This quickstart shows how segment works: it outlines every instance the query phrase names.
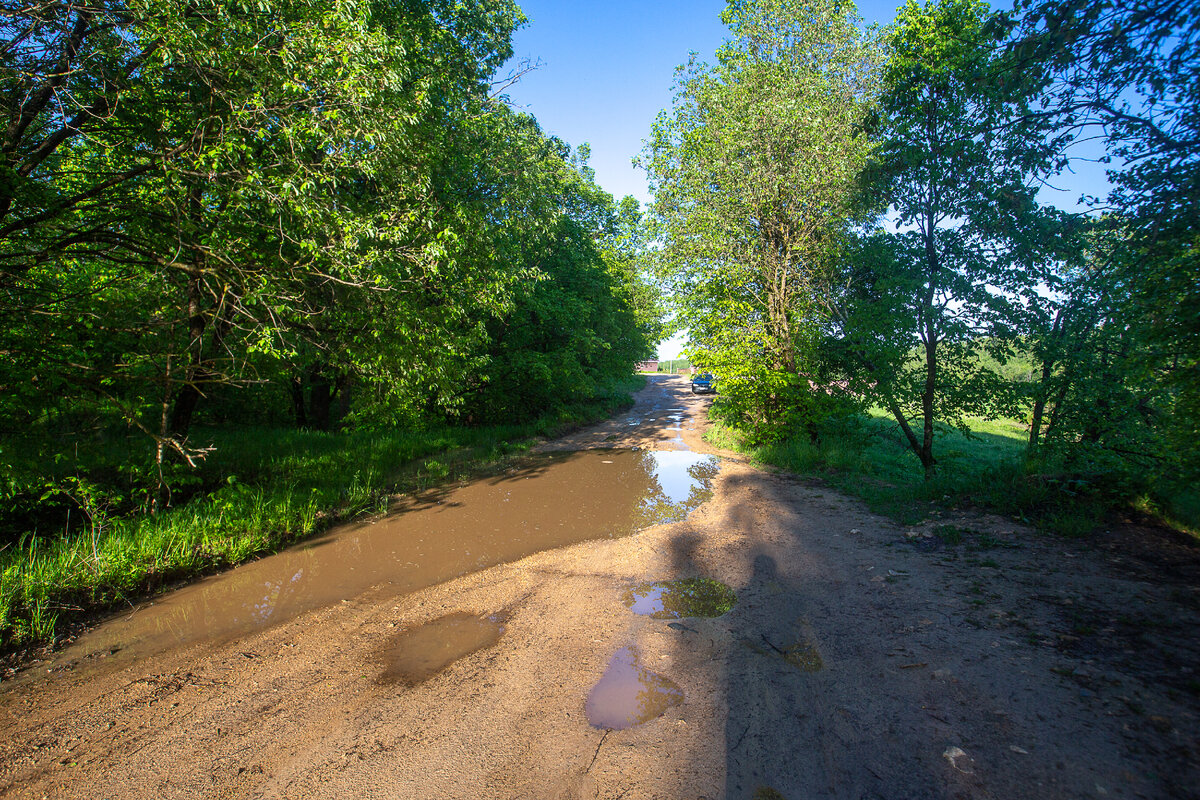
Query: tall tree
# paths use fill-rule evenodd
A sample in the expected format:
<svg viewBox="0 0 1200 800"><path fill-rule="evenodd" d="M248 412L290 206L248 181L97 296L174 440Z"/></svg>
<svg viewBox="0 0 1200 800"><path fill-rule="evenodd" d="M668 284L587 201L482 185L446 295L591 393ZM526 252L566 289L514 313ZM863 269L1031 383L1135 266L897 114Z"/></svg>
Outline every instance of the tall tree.
<svg viewBox="0 0 1200 800"><path fill-rule="evenodd" d="M661 243L660 268L692 340L691 360L720 374L722 391L744 422L752 423L763 435L775 435L796 424L815 430L819 401L816 344L822 314L820 301L852 210L855 178L870 149L866 138L855 134L876 89L878 49L872 35L863 33L853 4L831 0L758 0L730 3L722 16L732 33L711 67L693 60L681 71L672 113L661 112L643 159L656 194L652 214Z"/></svg>
<svg viewBox="0 0 1200 800"><path fill-rule="evenodd" d="M889 35L890 57L884 72L885 89L872 127L881 142L864 180L870 195L893 212L897 233L882 234L859 264L840 326L865 378L862 387L876 394L890 410L928 478L936 472L935 433L937 423L965 426L967 414L983 412L1002 395L994 374L980 366L976 351L984 345L1003 358L1005 342L1020 332L1013 328L1015 307L1033 298L1047 262L1047 219L1035 202L1039 181L1051 171L1062 144L1045 123L1023 116L1039 89L1037 82L1009 79L1009 66L987 36L988 11L980 0L937 0L922 6L911 0L901 10Z"/></svg>
<svg viewBox="0 0 1200 800"><path fill-rule="evenodd" d="M510 1L340 4L321 0L212 0L206 3L105 0L97 3L34 3L12 8L3 18L7 38L4 93L8 121L0 195L0 286L7 292L2 349L15 354L14 366L41 364L42 380L63 387L80 384L126 408L126 417L181 454L198 401L215 383L247 379L244 356L250 349L295 350L287 335L318 339L335 305L369 305L368 298L432 280L449 262L446 245L469 225L486 225L445 208L435 195L435 172L457 145L442 133L453 121L483 112L491 75L510 54L511 30L524 19ZM60 327L70 332L77 347L51 352L38 341L63 337ZM482 283L498 273L475 270ZM22 383L16 372L0 382Z"/></svg>

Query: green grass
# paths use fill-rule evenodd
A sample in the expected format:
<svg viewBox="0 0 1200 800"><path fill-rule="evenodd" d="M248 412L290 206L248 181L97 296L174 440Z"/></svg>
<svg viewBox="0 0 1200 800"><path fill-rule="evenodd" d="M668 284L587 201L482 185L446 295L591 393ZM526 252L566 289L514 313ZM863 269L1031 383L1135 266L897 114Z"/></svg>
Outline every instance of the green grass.
<svg viewBox="0 0 1200 800"><path fill-rule="evenodd" d="M919 461L904 442L895 423L879 411L826 429L819 444L812 444L806 436L767 444L751 445L737 429L715 421L707 437L713 444L749 455L756 462L818 477L837 489L863 499L874 510L906 524L916 524L937 515L942 508L966 505L982 506L1059 533L1078 536L1091 530L1099 523L1102 506L1090 498L1065 491L1063 487L1026 472L1024 459L1027 433L1017 421L971 419L969 436L955 429L938 430L936 441L937 475L926 482ZM954 538L954 532L946 531L944 538Z"/></svg>
<svg viewBox="0 0 1200 800"><path fill-rule="evenodd" d="M67 533L38 534L32 530L0 552L0 643L6 647L50 640L66 619L155 591L169 582L236 564L295 542L335 522L366 513L386 513L390 494L417 490L470 474L485 465L528 448L536 436L552 436L575 426L606 417L631 401L628 396L645 382L636 376L602 397L524 424L480 427L445 427L420 431L389 430L334 434L258 428L198 431L215 447L196 476L191 501L158 514L110 512L121 504L108 502L98 486L81 480L90 513L75 512L76 525Z"/></svg>

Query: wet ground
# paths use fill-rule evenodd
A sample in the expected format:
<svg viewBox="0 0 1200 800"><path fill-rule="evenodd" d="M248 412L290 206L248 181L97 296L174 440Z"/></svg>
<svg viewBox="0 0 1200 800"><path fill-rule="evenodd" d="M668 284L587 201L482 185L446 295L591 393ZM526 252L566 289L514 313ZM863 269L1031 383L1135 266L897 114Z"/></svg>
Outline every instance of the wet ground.
<svg viewBox="0 0 1200 800"><path fill-rule="evenodd" d="M1192 632L1200 591L1200 560L1193 550L1048 539L1006 521L964 513L905 530L826 489L709 455L700 437L708 398L692 397L682 379L656 377L630 413L539 448L544 454L490 479L412 499L399 516L336 531L301 548L209 580L98 629L55 663L34 665L19 682L0 684L0 797L829 798L1197 797L1200 645ZM926 534L947 523L962 530L955 545Z"/></svg>

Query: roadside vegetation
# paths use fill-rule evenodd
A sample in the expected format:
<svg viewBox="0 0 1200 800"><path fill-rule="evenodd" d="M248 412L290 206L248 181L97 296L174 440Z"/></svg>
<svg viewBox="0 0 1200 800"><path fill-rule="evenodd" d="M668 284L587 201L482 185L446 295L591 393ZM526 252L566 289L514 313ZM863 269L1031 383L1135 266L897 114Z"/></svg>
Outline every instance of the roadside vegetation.
<svg viewBox="0 0 1200 800"><path fill-rule="evenodd" d="M645 236L636 199L615 200L596 185L586 145L573 148L506 103L504 89L522 70L501 74L524 16L511 0L343 3L332 0L104 0L70 3L34 1L0 15L0 95L6 124L0 155L0 647L48 638L65 616L143 592L165 581L245 559L363 510L378 510L386 492L453 474L447 458L488 459L564 422L593 418L628 393L620 384L658 338L658 302L636 267Z"/></svg>
<svg viewBox="0 0 1200 800"><path fill-rule="evenodd" d="M642 159L655 185L653 265L691 339L689 358L718 376L715 441L800 472L815 472L905 518L937 502L979 503L1070 534L1091 530L1110 510L1132 507L1195 530L1200 523L1200 259L1196 227L1200 205L1200 24L1175 0L1119 4L1101 0L1025 0L1003 13L978 0L910 0L886 28L865 28L852 4L825 0L752 0L730 4L723 16L731 35L711 65L694 59L681 69L674 106L660 115ZM1111 192L1057 208L1052 187L1083 159L1106 163Z"/></svg>

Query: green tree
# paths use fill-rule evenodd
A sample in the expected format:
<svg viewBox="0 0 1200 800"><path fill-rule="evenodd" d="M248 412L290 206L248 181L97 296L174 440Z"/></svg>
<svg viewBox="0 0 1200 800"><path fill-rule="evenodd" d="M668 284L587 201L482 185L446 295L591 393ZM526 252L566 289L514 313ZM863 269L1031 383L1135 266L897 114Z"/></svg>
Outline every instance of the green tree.
<svg viewBox="0 0 1200 800"><path fill-rule="evenodd" d="M1007 392L997 373L982 367L977 354L982 347L1003 360L1007 344L1022 332L1016 325L1022 305L1036 301L1036 290L1052 261L1047 245L1054 218L1036 205L1037 180L1050 172L1063 143L1044 123L1022 116L1039 89L1036 81L1004 80L1011 68L986 35L989 13L979 0L941 0L921 6L912 0L901 11L889 34L890 56L884 75L885 89L872 127L881 142L864 180L868 198L892 210L897 233L877 233L855 265L838 327L860 378L857 385L887 406L928 477L936 472L935 431L938 423L966 427L966 415L997 411Z"/></svg>
<svg viewBox="0 0 1200 800"><path fill-rule="evenodd" d="M510 54L510 33L523 18L510 2L402 4L215 0L209 3L32 4L4 17L9 43L4 56L20 70L6 71L5 181L0 181L0 279L7 290L5 349L17 353L16 362L62 368L42 380L63 388L79 384L121 406L126 417L181 454L198 401L216 384L256 379L245 370L250 351L297 352L297 339L318 340L339 307L371 305L371 296L401 290L451 264L448 246L467 225L484 225L445 207L433 196L435 171L456 145L441 134L452 120L482 111L492 73ZM52 340L60 327L76 333L74 350L47 359L39 340ZM497 273L462 268L482 282ZM60 118L59 108L82 109L73 119Z"/></svg>
<svg viewBox="0 0 1200 800"><path fill-rule="evenodd" d="M477 365L463 385L464 413L471 418L489 420L524 418L590 398L631 372L635 362L651 352L656 321L653 306L638 305L643 287L636 266L640 245L636 238L636 201L615 205L611 197L594 183L586 145L574 153L562 142L544 136L531 117L513 115L525 134L505 142L510 156L522 158L518 174L537 185L531 193L518 188L517 196L528 198L502 232L511 239L514 262L525 269L525 278L514 290L510 306L483 319L487 341Z"/></svg>
<svg viewBox="0 0 1200 800"><path fill-rule="evenodd" d="M1021 0L998 28L1008 32L1008 51L1022 71L1042 74L1047 85L1045 103L1029 112L1077 135L1103 138L1113 191L1104 201L1112 225L1119 230L1119 247L1109 249L1112 259L1105 272L1124 295L1120 323L1145 335L1145 341L1131 350L1129 378L1137 385L1143 375L1154 374L1177 396L1173 411L1159 420L1171 432L1177 454L1193 453L1200 428L1200 234L1200 18L1187 0L1136 0L1122 4L1105 0ZM1193 475L1200 466L1191 456Z"/></svg>
<svg viewBox="0 0 1200 800"><path fill-rule="evenodd" d="M691 359L721 376L722 392L737 416L764 436L777 435L798 424L814 431L824 393L811 388L822 382L817 353L824 295L853 211L855 179L871 148L866 138L855 134L876 89L878 47L872 34L863 34L853 4L828 0L760 0L731 3L722 16L732 33L711 67L693 60L681 71L672 113L661 112L643 159L655 194L652 214L662 247L657 256L660 271L692 341Z"/></svg>

